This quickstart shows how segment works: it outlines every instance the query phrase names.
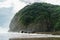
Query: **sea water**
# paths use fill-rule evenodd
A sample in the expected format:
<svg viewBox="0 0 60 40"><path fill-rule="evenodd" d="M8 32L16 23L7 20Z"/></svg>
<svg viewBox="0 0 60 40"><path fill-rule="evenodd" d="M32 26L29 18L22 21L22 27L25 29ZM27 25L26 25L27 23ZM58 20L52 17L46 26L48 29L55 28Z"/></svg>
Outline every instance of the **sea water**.
<svg viewBox="0 0 60 40"><path fill-rule="evenodd" d="M0 40L10 40L8 39L12 38L17 35L17 36L21 33L16 34L18 33L11 32L8 32L4 33L0 33Z"/></svg>
<svg viewBox="0 0 60 40"><path fill-rule="evenodd" d="M8 33L0 33L0 40L9 40L9 38Z"/></svg>

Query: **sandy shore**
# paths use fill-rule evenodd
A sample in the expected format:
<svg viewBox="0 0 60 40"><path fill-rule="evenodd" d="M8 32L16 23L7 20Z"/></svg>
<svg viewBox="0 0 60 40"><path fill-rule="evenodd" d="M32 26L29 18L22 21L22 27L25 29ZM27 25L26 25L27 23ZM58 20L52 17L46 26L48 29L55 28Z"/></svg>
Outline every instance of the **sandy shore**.
<svg viewBox="0 0 60 40"><path fill-rule="evenodd" d="M9 40L60 40L60 35L56 35L48 34L40 34L32 33L34 34L30 33L31 34L27 33L11 33L10 35L9 33L9 38L10 36Z"/></svg>
<svg viewBox="0 0 60 40"><path fill-rule="evenodd" d="M22 33L12 33L14 34L10 34L9 37L12 38L46 38L53 37L60 38L60 35L56 35L48 34L34 34Z"/></svg>
<svg viewBox="0 0 60 40"><path fill-rule="evenodd" d="M60 40L60 38L14 38L12 39L8 39L11 40Z"/></svg>

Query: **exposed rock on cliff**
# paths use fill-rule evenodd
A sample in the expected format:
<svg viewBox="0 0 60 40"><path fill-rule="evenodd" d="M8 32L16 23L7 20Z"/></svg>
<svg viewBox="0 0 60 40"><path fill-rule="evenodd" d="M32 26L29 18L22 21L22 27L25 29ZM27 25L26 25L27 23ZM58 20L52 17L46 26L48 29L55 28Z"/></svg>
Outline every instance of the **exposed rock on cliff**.
<svg viewBox="0 0 60 40"><path fill-rule="evenodd" d="M24 32L49 32L59 30L60 26L59 28L60 24L59 26L60 22L60 6L56 5L49 4L45 3L34 3L30 5L28 5L22 9L17 13L16 14L12 20L10 24L10 31L17 32L21 31ZM57 28L58 28L58 29L57 30Z"/></svg>

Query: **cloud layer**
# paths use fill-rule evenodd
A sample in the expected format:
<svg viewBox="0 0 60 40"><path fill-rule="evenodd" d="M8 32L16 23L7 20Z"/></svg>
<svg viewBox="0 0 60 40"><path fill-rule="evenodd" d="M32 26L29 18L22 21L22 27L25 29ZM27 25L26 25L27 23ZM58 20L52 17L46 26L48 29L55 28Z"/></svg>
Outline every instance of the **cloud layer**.
<svg viewBox="0 0 60 40"><path fill-rule="evenodd" d="M0 2L0 33L4 33L8 31L10 22L13 17L17 11L25 6L25 4L20 2L17 0L7 0L3 2Z"/></svg>
<svg viewBox="0 0 60 40"><path fill-rule="evenodd" d="M0 33L6 33L9 29L8 28L4 28L0 27Z"/></svg>
<svg viewBox="0 0 60 40"><path fill-rule="evenodd" d="M12 5L12 4L11 0L5 0L7 1L0 2L0 8L4 7L7 8L11 7Z"/></svg>

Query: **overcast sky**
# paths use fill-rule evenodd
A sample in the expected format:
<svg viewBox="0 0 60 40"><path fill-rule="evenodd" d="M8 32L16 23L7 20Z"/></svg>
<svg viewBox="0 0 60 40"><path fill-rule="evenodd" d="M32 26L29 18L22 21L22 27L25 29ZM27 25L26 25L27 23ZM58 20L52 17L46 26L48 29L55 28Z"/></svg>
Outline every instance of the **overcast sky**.
<svg viewBox="0 0 60 40"><path fill-rule="evenodd" d="M11 20L15 13L19 11L17 10L19 10L25 6L26 4L22 2L21 2L18 0L0 0L0 33L2 33L8 31L9 27L8 27Z"/></svg>
<svg viewBox="0 0 60 40"><path fill-rule="evenodd" d="M8 27L11 20L15 13L17 12L25 6L27 5L27 4L23 2L23 1L32 3L37 1L38 2L45 2L57 5L60 5L60 1L58 0L19 0L21 1L17 0L0 0L0 34L1 32L5 32L10 28Z"/></svg>

